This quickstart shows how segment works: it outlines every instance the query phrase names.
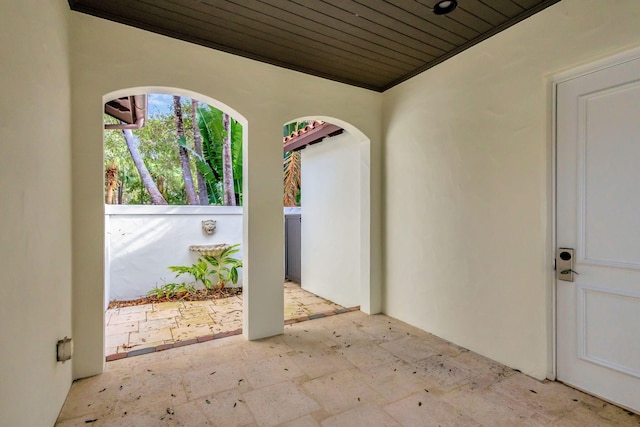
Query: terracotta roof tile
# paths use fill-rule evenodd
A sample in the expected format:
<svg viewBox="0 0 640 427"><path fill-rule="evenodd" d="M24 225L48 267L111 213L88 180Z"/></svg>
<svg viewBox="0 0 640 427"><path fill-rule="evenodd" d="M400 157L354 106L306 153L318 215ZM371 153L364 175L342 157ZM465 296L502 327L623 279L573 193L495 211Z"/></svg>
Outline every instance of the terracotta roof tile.
<svg viewBox="0 0 640 427"><path fill-rule="evenodd" d="M322 121L314 120L303 128L284 137L283 138L283 144L285 144L290 141L305 134L306 133L324 124L326 122Z"/></svg>

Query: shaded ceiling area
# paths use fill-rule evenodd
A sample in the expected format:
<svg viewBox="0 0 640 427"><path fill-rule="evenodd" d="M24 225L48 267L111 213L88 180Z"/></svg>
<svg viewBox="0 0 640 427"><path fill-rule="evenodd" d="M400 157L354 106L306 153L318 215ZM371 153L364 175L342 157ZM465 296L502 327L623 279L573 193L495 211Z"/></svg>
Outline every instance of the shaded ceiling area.
<svg viewBox="0 0 640 427"><path fill-rule="evenodd" d="M400 83L559 1L555 0L458 0L458 7L447 15L436 15L431 10L437 0L110 0L69 0L70 8L74 10L208 47L305 73L381 92Z"/></svg>

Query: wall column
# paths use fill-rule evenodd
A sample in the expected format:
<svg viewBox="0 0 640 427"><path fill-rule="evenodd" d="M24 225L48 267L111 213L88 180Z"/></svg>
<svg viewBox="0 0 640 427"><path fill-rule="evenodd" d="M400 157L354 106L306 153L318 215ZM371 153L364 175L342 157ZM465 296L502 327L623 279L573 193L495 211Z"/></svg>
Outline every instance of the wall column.
<svg viewBox="0 0 640 427"><path fill-rule="evenodd" d="M266 120L262 114L256 114L248 119L248 124L243 147L244 156L243 171L243 250L244 257L243 276L243 334L249 341L280 334L284 332L284 233L282 152L282 123Z"/></svg>

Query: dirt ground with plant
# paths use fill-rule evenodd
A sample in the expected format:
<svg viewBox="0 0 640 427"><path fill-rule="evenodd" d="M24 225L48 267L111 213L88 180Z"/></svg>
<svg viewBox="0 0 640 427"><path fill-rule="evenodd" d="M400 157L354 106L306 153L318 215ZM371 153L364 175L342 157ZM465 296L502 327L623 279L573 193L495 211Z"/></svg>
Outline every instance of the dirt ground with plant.
<svg viewBox="0 0 640 427"><path fill-rule="evenodd" d="M151 295L132 300L118 301L110 301L108 309L117 308L141 305L145 304L178 301L200 301L220 299L242 294L242 287L226 287L221 289L203 289L192 292L186 292L179 294L175 294L168 296L163 296Z"/></svg>

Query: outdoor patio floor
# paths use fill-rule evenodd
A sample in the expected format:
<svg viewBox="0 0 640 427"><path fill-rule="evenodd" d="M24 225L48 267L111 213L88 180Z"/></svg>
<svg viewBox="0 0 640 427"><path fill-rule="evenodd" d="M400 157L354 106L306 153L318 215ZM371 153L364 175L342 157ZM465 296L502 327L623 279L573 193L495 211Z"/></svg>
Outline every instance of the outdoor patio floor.
<svg viewBox="0 0 640 427"><path fill-rule="evenodd" d="M185 301L158 303L111 309L107 310L105 316L105 352L108 361L146 353L238 334L242 333L242 295L222 299L201 301ZM284 285L285 303L285 324L298 320L308 320L308 316L328 315L347 310L345 308L313 294L301 288L298 284L286 281Z"/></svg>
<svg viewBox="0 0 640 427"><path fill-rule="evenodd" d="M418 329L383 315L370 316L358 311L287 325L283 335L256 341L246 341L241 335L115 361L107 364L104 374L74 382L60 414L57 426L175 426L321 426L326 427L349 426L640 426L639 416L556 382L539 381Z"/></svg>

